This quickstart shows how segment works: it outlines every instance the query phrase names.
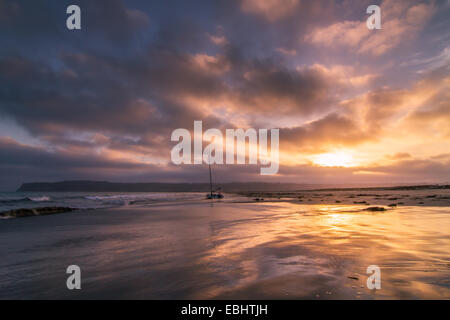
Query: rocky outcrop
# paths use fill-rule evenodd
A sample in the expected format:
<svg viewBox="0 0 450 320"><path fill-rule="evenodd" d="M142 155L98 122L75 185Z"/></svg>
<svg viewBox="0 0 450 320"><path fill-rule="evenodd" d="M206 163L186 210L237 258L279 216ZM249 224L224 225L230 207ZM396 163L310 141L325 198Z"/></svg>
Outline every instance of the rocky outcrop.
<svg viewBox="0 0 450 320"><path fill-rule="evenodd" d="M33 216L48 215L60 213L68 212L76 210L76 209L68 207L42 207L40 208L26 208L16 209L0 213L0 216L4 218L11 218L28 217Z"/></svg>
<svg viewBox="0 0 450 320"><path fill-rule="evenodd" d="M369 211L376 212L379 211L387 211L387 209L383 207L369 207L364 210Z"/></svg>

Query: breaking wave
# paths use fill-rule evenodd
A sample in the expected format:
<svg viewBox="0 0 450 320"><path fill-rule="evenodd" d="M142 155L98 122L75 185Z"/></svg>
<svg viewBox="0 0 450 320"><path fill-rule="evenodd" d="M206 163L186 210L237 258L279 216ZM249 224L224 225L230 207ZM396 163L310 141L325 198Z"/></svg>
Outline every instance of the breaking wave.
<svg viewBox="0 0 450 320"><path fill-rule="evenodd" d="M40 197L27 197L26 199L30 200L28 201L38 202L42 202L51 201L52 199L50 197L46 196L42 196Z"/></svg>

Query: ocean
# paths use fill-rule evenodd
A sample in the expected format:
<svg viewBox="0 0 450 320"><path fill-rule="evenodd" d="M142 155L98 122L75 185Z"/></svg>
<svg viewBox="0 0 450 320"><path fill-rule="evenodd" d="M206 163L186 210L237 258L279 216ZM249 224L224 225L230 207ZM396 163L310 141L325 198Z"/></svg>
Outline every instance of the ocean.
<svg viewBox="0 0 450 320"><path fill-rule="evenodd" d="M195 192L189 193L183 192L175 193L153 192L140 193L106 192L2 192L0 195L0 213L16 209L27 208L50 207L68 207L78 209L89 209L110 208L133 205L144 204L149 204L157 202L169 202L180 201L199 200L205 198L205 192Z"/></svg>

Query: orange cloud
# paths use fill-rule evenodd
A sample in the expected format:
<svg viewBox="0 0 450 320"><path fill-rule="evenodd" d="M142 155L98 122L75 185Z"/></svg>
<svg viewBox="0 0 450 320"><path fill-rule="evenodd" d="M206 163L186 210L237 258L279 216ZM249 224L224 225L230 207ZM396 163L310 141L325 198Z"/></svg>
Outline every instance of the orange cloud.
<svg viewBox="0 0 450 320"><path fill-rule="evenodd" d="M243 0L241 6L242 11L246 13L256 14L262 16L271 22L275 21L293 14L293 10L299 5L299 0L263 0L265 1L257 0Z"/></svg>
<svg viewBox="0 0 450 320"><path fill-rule="evenodd" d="M377 56L381 55L396 47L404 41L413 39L423 27L433 14L434 10L433 4L413 4L409 1L390 0L386 0L381 4L382 30L369 30L366 25L366 21L348 21L340 22L324 27L315 29L309 34L305 36L304 40L313 44L330 47L347 47L356 50L357 53L364 54L368 53Z"/></svg>
<svg viewBox="0 0 450 320"><path fill-rule="evenodd" d="M341 65L332 65L328 67L320 64L314 64L311 68L316 70L320 72L324 77L328 79L335 84L337 83L344 87L358 87L367 85L373 80L379 76L373 73L369 73L363 74L357 72L355 67L351 66Z"/></svg>

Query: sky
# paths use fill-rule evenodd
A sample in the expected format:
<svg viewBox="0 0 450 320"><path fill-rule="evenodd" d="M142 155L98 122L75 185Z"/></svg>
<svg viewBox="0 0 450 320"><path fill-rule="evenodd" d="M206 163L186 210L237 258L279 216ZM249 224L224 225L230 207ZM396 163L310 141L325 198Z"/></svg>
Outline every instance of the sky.
<svg viewBox="0 0 450 320"><path fill-rule="evenodd" d="M169 154L176 143L170 141L171 134L177 127L192 130L194 120L203 120L203 128L280 128L280 169L277 175L262 176L256 165L214 165L214 175L216 182L251 181L346 184L449 183L450 176L450 0L415 1L409 0L358 1L340 0L248 0L160 1L118 0L24 1L0 0L0 190L14 190L24 182L72 180L100 180L130 182L205 182L208 178L206 165L173 165ZM382 30L369 30L366 25L368 5L380 5ZM74 3L81 8L81 30L68 30L66 8Z"/></svg>

